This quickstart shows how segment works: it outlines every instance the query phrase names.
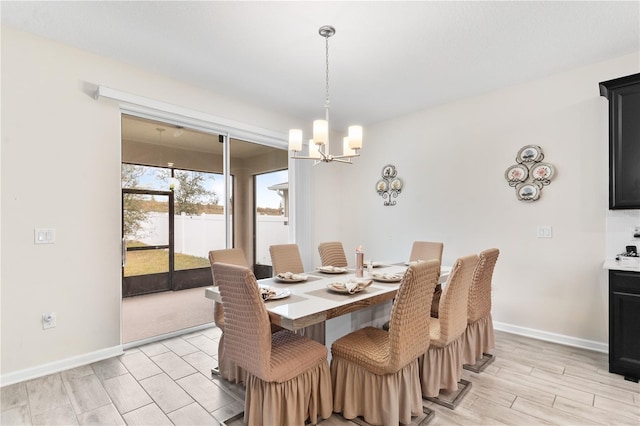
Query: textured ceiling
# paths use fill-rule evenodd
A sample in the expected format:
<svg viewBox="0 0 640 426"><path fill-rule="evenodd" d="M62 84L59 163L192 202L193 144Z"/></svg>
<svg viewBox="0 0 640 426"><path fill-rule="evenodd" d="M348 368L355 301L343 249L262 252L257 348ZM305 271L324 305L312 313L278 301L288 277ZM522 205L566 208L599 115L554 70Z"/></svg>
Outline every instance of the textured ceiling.
<svg viewBox="0 0 640 426"><path fill-rule="evenodd" d="M83 2L21 2L1 1L0 8L2 24L58 41L305 120L322 117L325 88L324 78L325 64L324 39L317 34L321 25L333 25L337 31L330 41L330 87L332 128L343 129L349 124L367 124L458 99L472 96L640 50L640 17L639 2L596 1L592 2L457 1L371 2L212 2L107 1Z"/></svg>

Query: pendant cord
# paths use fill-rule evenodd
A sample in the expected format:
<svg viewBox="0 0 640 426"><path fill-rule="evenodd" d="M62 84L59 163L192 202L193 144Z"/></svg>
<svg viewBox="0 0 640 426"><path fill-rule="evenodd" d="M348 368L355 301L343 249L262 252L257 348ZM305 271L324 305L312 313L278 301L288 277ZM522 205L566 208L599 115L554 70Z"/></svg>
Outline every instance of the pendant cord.
<svg viewBox="0 0 640 426"><path fill-rule="evenodd" d="M325 35L325 40L326 62L326 69L325 73L326 77L326 85L325 106L324 104L325 110L325 118L328 122L329 118L329 112L328 110L330 106L329 87L329 37Z"/></svg>

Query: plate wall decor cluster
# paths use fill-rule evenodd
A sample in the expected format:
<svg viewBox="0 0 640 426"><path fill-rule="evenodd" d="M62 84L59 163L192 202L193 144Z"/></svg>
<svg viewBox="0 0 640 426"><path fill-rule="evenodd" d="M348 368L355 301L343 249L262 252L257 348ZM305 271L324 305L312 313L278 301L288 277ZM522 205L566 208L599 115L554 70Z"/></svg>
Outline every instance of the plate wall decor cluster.
<svg viewBox="0 0 640 426"><path fill-rule="evenodd" d="M505 178L510 187L515 187L517 199L523 201L535 201L539 199L543 187L549 185L555 174L555 168L552 164L541 161L545 158L541 147L536 145L526 145L519 150L516 157L516 164L509 166L505 172Z"/></svg>
<svg viewBox="0 0 640 426"><path fill-rule="evenodd" d="M395 166L390 164L388 164L383 167L381 174L382 177L376 182L376 190L379 195L383 197L385 206L392 206L396 204L396 201L391 199L396 197L401 193L403 186L403 181L397 176L397 172Z"/></svg>

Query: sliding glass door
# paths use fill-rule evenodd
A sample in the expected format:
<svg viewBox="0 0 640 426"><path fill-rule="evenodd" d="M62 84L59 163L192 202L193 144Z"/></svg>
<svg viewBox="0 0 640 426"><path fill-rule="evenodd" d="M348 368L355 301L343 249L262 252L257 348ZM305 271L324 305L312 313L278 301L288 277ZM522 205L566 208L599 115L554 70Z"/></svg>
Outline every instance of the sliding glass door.
<svg viewBox="0 0 640 426"><path fill-rule="evenodd" d="M122 144L123 228L128 266L123 269L123 296L207 286L212 284L208 254L210 250L237 247L243 249L249 264L260 277L268 276L271 271L259 268L263 265L269 266L271 260L266 257L269 245L288 242L288 156L286 150L209 133L134 116L122 115ZM170 259L162 260L165 270L159 273L151 264L134 272L130 261L142 255L136 252L161 253ZM133 286L131 282L145 282L145 280L156 282L155 286L144 284ZM158 277L158 273L166 274L166 279Z"/></svg>

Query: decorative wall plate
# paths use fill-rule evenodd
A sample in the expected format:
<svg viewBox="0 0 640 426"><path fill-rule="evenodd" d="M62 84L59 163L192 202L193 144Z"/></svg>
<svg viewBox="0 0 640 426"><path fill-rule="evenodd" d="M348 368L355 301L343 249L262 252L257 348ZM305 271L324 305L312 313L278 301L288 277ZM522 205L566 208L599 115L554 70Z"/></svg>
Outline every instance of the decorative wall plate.
<svg viewBox="0 0 640 426"><path fill-rule="evenodd" d="M539 146L533 145L527 145L522 147L518 153L516 159L517 162L520 163L524 162L525 163L537 162L541 161L544 157L542 150Z"/></svg>
<svg viewBox="0 0 640 426"><path fill-rule="evenodd" d="M388 189L388 183L386 180L382 179L378 181L376 185L376 190L379 192L386 192Z"/></svg>
<svg viewBox="0 0 640 426"><path fill-rule="evenodd" d="M396 178L392 180L390 184L390 188L393 190L398 191L402 189L402 183L401 179L397 178Z"/></svg>
<svg viewBox="0 0 640 426"><path fill-rule="evenodd" d="M383 178L394 178L397 174L396 169L394 165L389 164L385 166L384 167L382 173Z"/></svg>
<svg viewBox="0 0 640 426"><path fill-rule="evenodd" d="M526 181L529 173L528 169L524 166L520 164L516 164L509 167L505 172L505 179L510 183L517 183Z"/></svg>
<svg viewBox="0 0 640 426"><path fill-rule="evenodd" d="M555 172L554 167L550 164L541 162L533 166L531 170L531 175L534 180L543 181L549 181L553 176Z"/></svg>
<svg viewBox="0 0 640 426"><path fill-rule="evenodd" d="M527 183L523 184L516 185L516 192L518 200L529 201L535 201L539 198L540 194L540 189L538 185L531 183Z"/></svg>

